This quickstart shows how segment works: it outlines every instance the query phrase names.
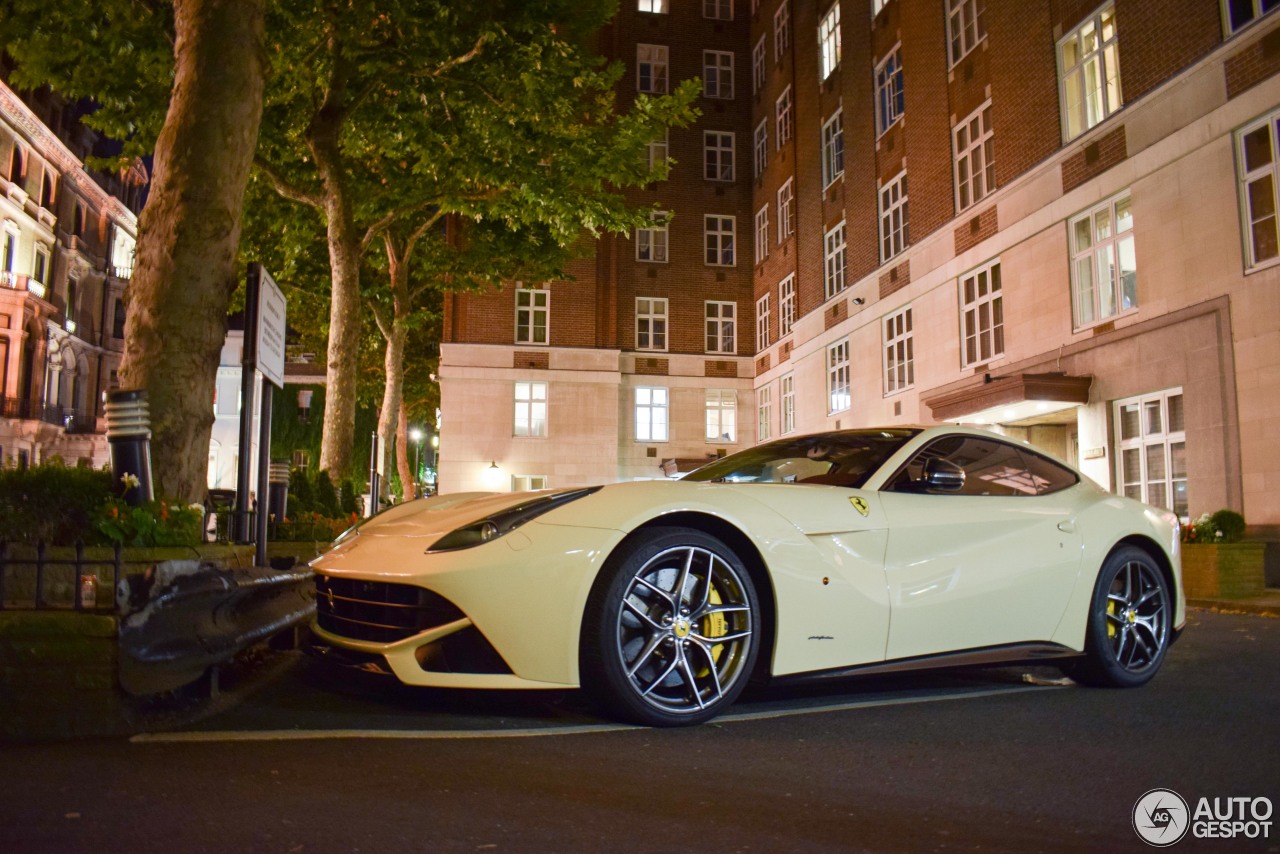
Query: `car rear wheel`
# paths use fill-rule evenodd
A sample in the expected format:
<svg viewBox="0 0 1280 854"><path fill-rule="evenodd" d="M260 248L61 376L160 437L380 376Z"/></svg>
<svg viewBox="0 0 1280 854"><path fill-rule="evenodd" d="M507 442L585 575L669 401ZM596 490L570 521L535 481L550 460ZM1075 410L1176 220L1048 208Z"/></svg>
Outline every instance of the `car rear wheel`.
<svg viewBox="0 0 1280 854"><path fill-rule="evenodd" d="M1063 666L1068 675L1082 683L1107 687L1136 687L1149 681L1160 667L1169 644L1173 613L1173 601L1165 575L1148 554L1140 549L1128 546L1113 551L1104 563L1097 580L1089 615L1084 657Z"/></svg>
<svg viewBox="0 0 1280 854"><path fill-rule="evenodd" d="M693 725L711 719L733 702L746 685L758 653L759 607L754 585L744 564L720 539L690 528L659 528L625 545L590 597L584 620L582 663L584 687L614 715L633 722L653 726Z"/></svg>

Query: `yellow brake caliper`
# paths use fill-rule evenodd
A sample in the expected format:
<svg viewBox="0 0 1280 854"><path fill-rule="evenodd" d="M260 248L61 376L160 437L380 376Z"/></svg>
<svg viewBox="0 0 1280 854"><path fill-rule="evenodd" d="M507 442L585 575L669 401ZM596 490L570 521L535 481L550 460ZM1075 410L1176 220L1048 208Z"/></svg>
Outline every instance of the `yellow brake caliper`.
<svg viewBox="0 0 1280 854"><path fill-rule="evenodd" d="M728 633L728 627L727 620L724 614L720 612L713 612L705 616L702 622L701 633L703 637L710 638L722 637ZM708 599L709 603L716 605L722 604L723 600L717 590L713 587L710 591ZM724 648L724 644L717 644L712 647L711 655L713 660L717 662ZM709 671L705 668L697 674L700 678Z"/></svg>
<svg viewBox="0 0 1280 854"><path fill-rule="evenodd" d="M1107 620L1107 629L1108 637L1112 638L1116 636L1115 620ZM1112 617L1116 616L1116 606L1114 601L1108 601L1107 610L1108 615Z"/></svg>

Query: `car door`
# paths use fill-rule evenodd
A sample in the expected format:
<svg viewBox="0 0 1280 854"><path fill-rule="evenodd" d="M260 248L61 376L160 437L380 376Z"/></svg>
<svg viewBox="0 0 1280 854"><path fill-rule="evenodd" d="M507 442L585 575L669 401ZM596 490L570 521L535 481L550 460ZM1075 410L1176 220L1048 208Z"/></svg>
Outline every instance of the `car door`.
<svg viewBox="0 0 1280 854"><path fill-rule="evenodd" d="M967 433L941 437L925 447L881 490L881 503L890 526L885 565L892 614L886 656L889 660L961 650L1049 639L1061 618L1079 572L1083 542L1074 522L1081 498L1078 477L1067 468L1013 444Z"/></svg>

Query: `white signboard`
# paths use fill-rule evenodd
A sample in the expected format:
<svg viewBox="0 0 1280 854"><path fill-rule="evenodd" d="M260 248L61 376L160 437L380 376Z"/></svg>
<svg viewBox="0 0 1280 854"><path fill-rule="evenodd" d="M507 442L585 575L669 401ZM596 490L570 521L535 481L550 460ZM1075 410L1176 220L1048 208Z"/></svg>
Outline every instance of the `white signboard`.
<svg viewBox="0 0 1280 854"><path fill-rule="evenodd" d="M258 295L258 320L256 346L257 368L265 378L278 388L283 388L283 372L285 355L286 301L282 291L265 269L260 268Z"/></svg>

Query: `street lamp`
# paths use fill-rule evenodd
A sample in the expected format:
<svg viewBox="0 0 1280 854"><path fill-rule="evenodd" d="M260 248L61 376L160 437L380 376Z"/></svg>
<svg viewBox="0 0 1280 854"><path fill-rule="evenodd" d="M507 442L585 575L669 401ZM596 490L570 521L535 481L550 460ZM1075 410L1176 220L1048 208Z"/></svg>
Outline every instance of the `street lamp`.
<svg viewBox="0 0 1280 854"><path fill-rule="evenodd" d="M409 435L410 439L414 441L415 445L415 462L413 476L413 494L415 498L420 497L419 483L421 474L420 465L420 461L421 443L424 435L422 431L416 427L410 430Z"/></svg>

